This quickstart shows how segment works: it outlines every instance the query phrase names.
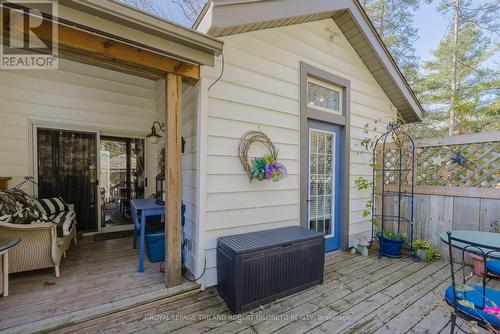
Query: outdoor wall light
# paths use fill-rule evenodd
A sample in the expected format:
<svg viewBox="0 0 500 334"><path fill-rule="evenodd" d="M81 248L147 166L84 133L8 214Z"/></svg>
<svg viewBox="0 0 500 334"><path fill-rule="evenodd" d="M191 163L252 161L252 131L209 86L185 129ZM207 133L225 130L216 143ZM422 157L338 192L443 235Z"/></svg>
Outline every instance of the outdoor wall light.
<svg viewBox="0 0 500 334"><path fill-rule="evenodd" d="M161 123L157 121L154 121L151 129L151 133L146 136L150 142L150 143L155 144L157 144L162 136L158 134L156 129L156 125L158 125L158 127L161 131L165 132L165 126L164 122Z"/></svg>
<svg viewBox="0 0 500 334"><path fill-rule="evenodd" d="M151 129L151 133L146 136L152 145L153 144L158 144L159 140L163 137L157 133L156 125L157 127L158 125L159 130L163 132L167 131L166 130L165 126L165 122L162 122L154 121ZM184 153L185 143L185 141L183 137L181 137L181 146L182 144L181 152Z"/></svg>

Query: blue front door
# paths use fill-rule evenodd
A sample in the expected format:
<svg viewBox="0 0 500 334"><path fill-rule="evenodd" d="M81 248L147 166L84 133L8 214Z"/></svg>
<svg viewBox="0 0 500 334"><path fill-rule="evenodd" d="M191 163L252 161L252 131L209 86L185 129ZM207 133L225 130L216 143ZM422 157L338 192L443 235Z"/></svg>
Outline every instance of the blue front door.
<svg viewBox="0 0 500 334"><path fill-rule="evenodd" d="M340 195L340 180L341 135L341 128L335 125L318 121L309 120L308 125L308 172L307 221L310 229L325 233L325 251L327 252L339 249L340 243L340 206L341 202Z"/></svg>

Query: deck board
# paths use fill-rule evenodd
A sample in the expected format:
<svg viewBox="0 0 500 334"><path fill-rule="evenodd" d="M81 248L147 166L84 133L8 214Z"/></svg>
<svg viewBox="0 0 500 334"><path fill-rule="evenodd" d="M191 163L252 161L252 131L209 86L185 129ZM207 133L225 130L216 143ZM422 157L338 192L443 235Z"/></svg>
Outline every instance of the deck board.
<svg viewBox="0 0 500 334"><path fill-rule="evenodd" d="M364 318L345 332L352 334L360 332L374 332L380 329L389 321L403 312L411 305L417 301L428 292L434 289L444 280L449 276L449 271L448 267L441 263L434 266L428 266L415 274L406 278L386 289L376 294L373 298L377 299L379 294L385 295L391 298L390 303L381 305L376 311L369 314L365 314Z"/></svg>
<svg viewBox="0 0 500 334"><path fill-rule="evenodd" d="M202 319L197 317L193 320L151 322L144 320L150 315L144 314L143 321L132 321L121 326L117 325L119 319L107 323L105 327L93 326L94 331L112 328L116 331L158 333L236 333L333 333L403 333L407 332L420 333L437 333L447 326L449 319L449 312L435 301L442 299L443 290L449 283L449 267L446 262L440 261L430 264L413 262L409 259L378 259L375 254L365 258L354 255L337 253L326 258L325 265L325 280L323 284L281 299L257 309L243 313L241 318L234 320L227 318L232 314L214 293L214 304L206 308L178 309L168 315L222 315L223 317L212 319ZM305 317L299 320L292 319L291 315ZM273 319L265 318L274 315Z"/></svg>
<svg viewBox="0 0 500 334"><path fill-rule="evenodd" d="M438 261L431 264L415 262L408 258L397 259L379 258L373 250L368 258L339 252L326 256L324 283L246 312L234 318L214 288L168 302L158 301L59 329L58 333L168 333L185 334L208 333L242 333L246 334L277 333L341 333L345 334L366 333L445 333L449 328L449 311L442 303L444 289L450 282L449 265L444 261ZM142 292L156 287L156 279L138 278L132 273L113 265L113 261L106 261L125 282L117 281L116 287L108 287L122 297L128 281L133 287L146 283L150 285L140 287ZM90 293L82 299L84 304L100 300L98 294ZM86 263L76 257L66 270L71 273L70 267L78 268ZM75 287L79 292L89 288L85 280L74 278L85 287ZM29 281L19 280L19 288L29 289ZM490 284L498 289L500 282L494 280ZM96 282L101 282L102 277L96 272ZM117 252L108 249L108 254L113 257ZM60 284L65 290L73 285ZM24 303L14 310L24 310ZM129 281L133 276L139 284ZM94 259L87 254L88 259ZM120 244L114 241L115 246Z"/></svg>
<svg viewBox="0 0 500 334"><path fill-rule="evenodd" d="M61 277L55 278L53 269L45 269L27 272L10 274L9 294L8 298L0 298L0 330L22 326L26 328L30 323L47 322L61 316L92 309L106 305L110 307L125 305L132 300L140 301L142 297L150 295L152 299L157 292L165 293L164 274L160 272L159 263L152 264L145 260L145 271L141 273L137 272L138 250L132 248L132 241L130 237L106 240L93 240L93 237L85 237L80 239L77 245L71 245L66 258L61 260Z"/></svg>

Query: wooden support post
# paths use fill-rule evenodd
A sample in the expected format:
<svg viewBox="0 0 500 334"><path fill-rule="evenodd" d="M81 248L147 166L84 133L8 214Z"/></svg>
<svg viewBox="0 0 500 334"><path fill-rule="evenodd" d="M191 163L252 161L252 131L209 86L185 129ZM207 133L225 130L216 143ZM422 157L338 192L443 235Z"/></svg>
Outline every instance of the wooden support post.
<svg viewBox="0 0 500 334"><path fill-rule="evenodd" d="M181 201L182 185L181 162L181 122L182 78L179 74L167 73L165 81L166 93L166 111L165 160L166 194L165 205L166 213L165 217L166 245L166 259L165 278L167 287L172 287L180 284L182 280L181 269Z"/></svg>

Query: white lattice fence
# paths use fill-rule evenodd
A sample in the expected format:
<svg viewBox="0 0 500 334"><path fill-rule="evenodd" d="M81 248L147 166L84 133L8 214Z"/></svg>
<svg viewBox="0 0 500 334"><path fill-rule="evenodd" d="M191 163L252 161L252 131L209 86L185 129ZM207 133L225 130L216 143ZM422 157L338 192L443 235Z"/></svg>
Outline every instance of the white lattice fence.
<svg viewBox="0 0 500 334"><path fill-rule="evenodd" d="M440 248L442 256L447 257L449 253L439 238L441 233L453 230L466 230L496 232L500 232L500 131L498 132L441 138L422 139L417 141L416 156L417 165L415 172L414 223L415 238L427 240ZM407 211L410 207L408 199L404 196L399 204L397 197L392 203L388 203L388 210L396 211L400 207L403 211L403 215L408 215ZM389 146L385 168L399 168L399 159L396 159L395 151ZM386 177L386 188L390 191L398 191L397 178L393 177ZM412 191L407 182L403 187L403 191Z"/></svg>
<svg viewBox="0 0 500 334"><path fill-rule="evenodd" d="M443 187L492 189L500 189L500 132L488 133L441 138L422 139L417 141L415 153L416 160L415 177L415 186ZM401 169L406 170L405 161L412 161L404 158L400 163L398 153L391 145L387 145L385 152L385 169L394 170L399 169L401 163ZM398 184L398 173L386 172L385 177L386 184ZM403 173L402 177L408 177Z"/></svg>
<svg viewBox="0 0 500 334"><path fill-rule="evenodd" d="M416 179L416 185L441 186L466 187L500 188L500 141L489 142L458 144L454 144L435 146L418 147L416 154L417 158Z"/></svg>

